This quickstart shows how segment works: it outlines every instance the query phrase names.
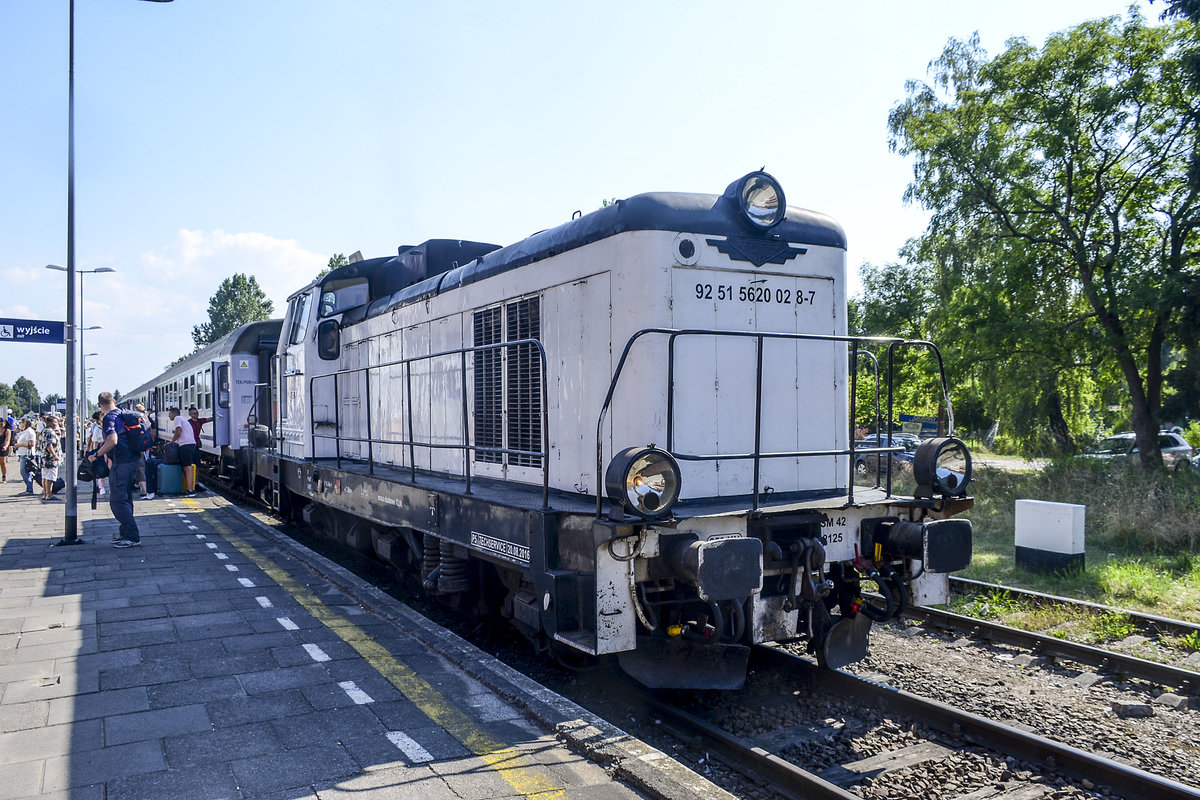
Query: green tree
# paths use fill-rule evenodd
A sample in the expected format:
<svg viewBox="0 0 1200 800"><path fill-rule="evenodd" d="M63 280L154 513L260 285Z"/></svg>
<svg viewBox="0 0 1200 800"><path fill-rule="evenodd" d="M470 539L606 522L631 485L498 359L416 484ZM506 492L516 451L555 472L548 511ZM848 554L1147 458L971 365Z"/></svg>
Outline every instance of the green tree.
<svg viewBox="0 0 1200 800"><path fill-rule="evenodd" d="M314 278L314 281L318 281L337 268L348 265L349 261L345 255L341 253L335 253L330 258L326 267L319 272Z"/></svg>
<svg viewBox="0 0 1200 800"><path fill-rule="evenodd" d="M0 383L0 407L6 407L14 410L14 413L17 413L17 397L12 387L5 383Z"/></svg>
<svg viewBox="0 0 1200 800"><path fill-rule="evenodd" d="M193 327L192 335L197 350L217 340L246 323L268 319L273 311L273 304L261 289L255 277L238 273L223 281L215 294L210 298L208 311L209 319L207 323Z"/></svg>
<svg viewBox="0 0 1200 800"><path fill-rule="evenodd" d="M33 382L21 375L12 386L16 399L15 405L23 413L39 410L41 398Z"/></svg>
<svg viewBox="0 0 1200 800"><path fill-rule="evenodd" d="M1196 96L1190 92L1185 47L1194 30L1188 21L1151 28L1134 11L1129 18L1091 21L1049 38L1040 51L1022 39L1009 40L1006 51L990 61L976 40L950 42L934 65L934 85L910 81L906 98L889 115L892 148L914 158L914 178L905 195L933 210L928 233L989 242L992 271L1020 269L1017 297L1022 308L1052 306L1052 315L1064 315L1099 360L1097 372L1113 371L1124 382L1143 465L1161 465L1156 436L1162 396L1164 353L1195 344L1185 320L1200 298L1199 258L1200 186L1190 179ZM1033 349L1047 328L1038 324L1021 340ZM962 321L971 328L985 318L986 306ZM966 290L979 270L960 276ZM954 266L938 260L935 268L948 273Z"/></svg>

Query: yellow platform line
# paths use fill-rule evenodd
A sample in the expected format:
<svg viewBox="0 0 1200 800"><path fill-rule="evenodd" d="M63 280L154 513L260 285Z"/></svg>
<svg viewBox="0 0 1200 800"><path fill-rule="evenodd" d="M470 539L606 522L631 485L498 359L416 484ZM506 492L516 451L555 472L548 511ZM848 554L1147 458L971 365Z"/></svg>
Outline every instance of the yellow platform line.
<svg viewBox="0 0 1200 800"><path fill-rule="evenodd" d="M565 791L534 765L508 745L491 736L432 686L355 624L335 613L310 591L209 513L205 520L231 544L291 596L317 620L334 632L425 714L492 768L520 795L537 800L549 800L566 797ZM185 504L197 510L203 510L195 500L184 500Z"/></svg>

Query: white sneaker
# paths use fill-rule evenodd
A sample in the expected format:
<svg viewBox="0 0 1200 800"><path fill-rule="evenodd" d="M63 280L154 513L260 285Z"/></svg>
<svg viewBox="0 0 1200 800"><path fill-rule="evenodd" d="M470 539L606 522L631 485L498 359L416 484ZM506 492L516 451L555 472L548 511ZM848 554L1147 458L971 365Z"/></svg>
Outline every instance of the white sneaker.
<svg viewBox="0 0 1200 800"><path fill-rule="evenodd" d="M149 493L145 495L143 499L150 500L156 499L155 498L155 493Z"/></svg>
<svg viewBox="0 0 1200 800"><path fill-rule="evenodd" d="M108 494L108 490L102 489L98 491L98 496L104 496Z"/></svg>

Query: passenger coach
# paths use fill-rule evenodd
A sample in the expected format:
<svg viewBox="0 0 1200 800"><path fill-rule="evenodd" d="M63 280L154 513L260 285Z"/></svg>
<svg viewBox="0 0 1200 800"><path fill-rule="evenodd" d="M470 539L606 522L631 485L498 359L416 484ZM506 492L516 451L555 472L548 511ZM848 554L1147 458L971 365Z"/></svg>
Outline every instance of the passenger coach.
<svg viewBox="0 0 1200 800"><path fill-rule="evenodd" d="M248 418L270 414L269 371L271 360L277 347L282 320L271 320L246 324L173 365L157 377L121 397L120 406L132 410L139 402L149 411L155 412L155 432L158 439L170 442L174 428L167 412L172 405L184 411L194 404L202 417L211 421L202 426L198 447L214 462L218 461L229 471L241 458L237 452L247 445L249 437Z"/></svg>

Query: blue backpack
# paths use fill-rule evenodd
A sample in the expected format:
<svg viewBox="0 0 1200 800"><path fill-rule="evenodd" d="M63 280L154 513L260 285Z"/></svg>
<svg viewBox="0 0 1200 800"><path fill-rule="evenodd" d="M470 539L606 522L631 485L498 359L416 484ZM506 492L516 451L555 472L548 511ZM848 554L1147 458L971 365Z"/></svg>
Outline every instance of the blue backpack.
<svg viewBox="0 0 1200 800"><path fill-rule="evenodd" d="M144 421L141 415L135 412L123 412L119 414L119 418L125 430L118 437L118 446L124 448L126 452L139 455L151 449L155 443L155 438L148 425L143 425Z"/></svg>

